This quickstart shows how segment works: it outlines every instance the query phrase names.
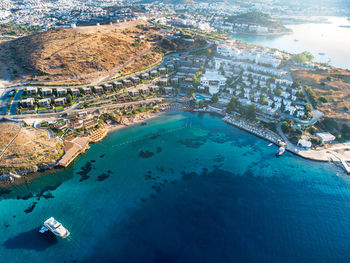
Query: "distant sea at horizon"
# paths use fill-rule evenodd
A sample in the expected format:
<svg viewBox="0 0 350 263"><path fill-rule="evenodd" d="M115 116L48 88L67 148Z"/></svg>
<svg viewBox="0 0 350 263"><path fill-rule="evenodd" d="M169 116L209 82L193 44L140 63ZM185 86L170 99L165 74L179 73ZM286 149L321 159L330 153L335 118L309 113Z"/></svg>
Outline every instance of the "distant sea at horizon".
<svg viewBox="0 0 350 263"><path fill-rule="evenodd" d="M327 17L330 23L308 23L293 25L287 25L285 26L293 30L292 34L281 35L277 36L255 36L239 34L233 34L231 37L250 43L278 49L290 53L300 53L307 50L313 54L316 62L329 62L332 66L346 69L350 69L350 54L349 50L350 44L350 21L345 17Z"/></svg>
<svg viewBox="0 0 350 263"><path fill-rule="evenodd" d="M289 153L280 158L275 157L277 146L268 147L268 142L224 123L219 117L207 114L180 112L167 114L147 122L146 126L136 125L110 134L102 142L92 145L89 151L77 159L70 168L40 177L30 184L0 190L0 263L41 262L207 262L309 262L350 262L350 178L329 163L320 163L302 159ZM70 230L71 236L69 240L58 239L49 233L44 235L37 233L41 225L50 215L54 217Z"/></svg>

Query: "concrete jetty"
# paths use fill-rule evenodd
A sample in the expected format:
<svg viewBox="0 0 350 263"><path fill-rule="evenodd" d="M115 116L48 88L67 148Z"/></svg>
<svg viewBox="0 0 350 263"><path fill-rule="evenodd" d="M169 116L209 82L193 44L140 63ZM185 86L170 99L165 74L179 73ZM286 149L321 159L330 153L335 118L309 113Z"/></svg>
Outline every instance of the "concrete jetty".
<svg viewBox="0 0 350 263"><path fill-rule="evenodd" d="M347 173L350 174L350 167L346 161L342 156L337 153L333 151L329 151L329 153L333 155L336 159L338 159ZM335 161L334 158L333 160Z"/></svg>
<svg viewBox="0 0 350 263"><path fill-rule="evenodd" d="M74 159L80 154L85 152L89 147L89 138L87 137L77 137L71 141L66 141L64 142L65 148L65 153L59 161L57 162L57 166L64 167L65 167L69 166Z"/></svg>
<svg viewBox="0 0 350 263"><path fill-rule="evenodd" d="M245 121L234 118L233 116L228 115L221 119L225 122L235 126L239 128L271 142L277 145L279 145L279 141L281 140L281 137L275 133L267 129L259 127L257 127L254 125L252 125Z"/></svg>

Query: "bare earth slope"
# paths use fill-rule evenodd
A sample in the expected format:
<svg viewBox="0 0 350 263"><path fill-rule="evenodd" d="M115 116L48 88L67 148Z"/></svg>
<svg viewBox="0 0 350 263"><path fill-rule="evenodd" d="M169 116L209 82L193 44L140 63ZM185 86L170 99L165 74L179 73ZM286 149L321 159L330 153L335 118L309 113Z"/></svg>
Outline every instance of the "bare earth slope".
<svg viewBox="0 0 350 263"><path fill-rule="evenodd" d="M135 58L138 63L133 63L135 66L146 67L155 63L161 59L161 54L154 50L158 39L155 31L150 29L148 30L137 28L137 25L145 24L145 21L131 21L133 22L122 23L114 25L94 26L52 30L42 33L32 35L7 42L0 46L0 60L7 60L14 61L17 67L16 71L27 73L32 73L37 76L38 80L69 80L73 79L80 80L95 78L110 74L114 71L123 69L123 65L131 59ZM127 69L131 71L135 69L133 67Z"/></svg>
<svg viewBox="0 0 350 263"><path fill-rule="evenodd" d="M53 166L63 153L63 143L54 139L49 138L47 131L41 130L37 130L31 127L26 128L19 124L11 122L0 122L0 175L3 173L7 173L13 171L35 171L41 168L49 167Z"/></svg>
<svg viewBox="0 0 350 263"><path fill-rule="evenodd" d="M323 101L319 100L317 102L318 109L325 113L325 117L332 119L341 124L346 124L350 125L350 71L341 69L333 69L328 71L320 70L296 70L292 72L293 79L300 81L301 84L310 86L314 91L318 99L323 98Z"/></svg>

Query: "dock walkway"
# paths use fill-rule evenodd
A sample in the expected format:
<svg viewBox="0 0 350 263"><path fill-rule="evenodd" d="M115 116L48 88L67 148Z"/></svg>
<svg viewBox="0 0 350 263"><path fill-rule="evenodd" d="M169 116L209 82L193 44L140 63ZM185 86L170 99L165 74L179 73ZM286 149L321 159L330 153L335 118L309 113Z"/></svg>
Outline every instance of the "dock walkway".
<svg viewBox="0 0 350 263"><path fill-rule="evenodd" d="M347 173L350 174L350 167L344 158L337 153L333 151L329 151L330 155L331 154L339 160Z"/></svg>

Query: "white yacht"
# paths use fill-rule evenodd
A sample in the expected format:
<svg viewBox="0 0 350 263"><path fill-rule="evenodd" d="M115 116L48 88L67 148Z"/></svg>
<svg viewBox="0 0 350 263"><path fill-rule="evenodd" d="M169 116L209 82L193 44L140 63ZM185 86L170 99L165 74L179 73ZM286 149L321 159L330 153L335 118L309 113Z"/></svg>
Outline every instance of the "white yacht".
<svg viewBox="0 0 350 263"><path fill-rule="evenodd" d="M57 221L52 217L51 217L45 221L43 226L42 227L39 231L41 233L43 233L47 231L50 231L57 236L64 238L68 237L70 234L70 233L62 224Z"/></svg>

